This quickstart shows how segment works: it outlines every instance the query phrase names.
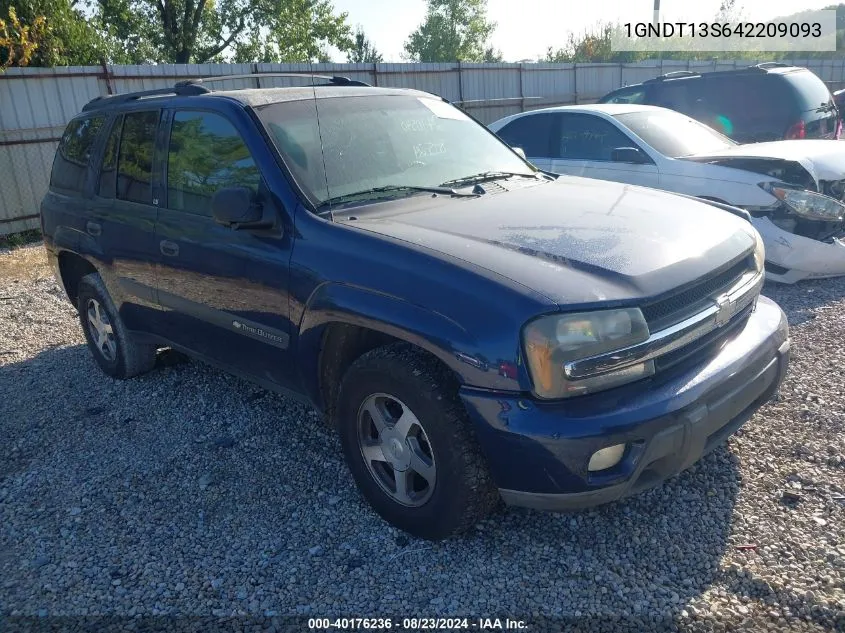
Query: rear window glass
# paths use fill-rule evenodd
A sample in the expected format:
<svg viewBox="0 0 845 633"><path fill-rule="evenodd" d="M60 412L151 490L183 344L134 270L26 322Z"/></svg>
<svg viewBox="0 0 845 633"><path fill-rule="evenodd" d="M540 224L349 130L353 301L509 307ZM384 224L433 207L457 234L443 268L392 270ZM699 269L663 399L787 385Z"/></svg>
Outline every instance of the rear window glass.
<svg viewBox="0 0 845 633"><path fill-rule="evenodd" d="M54 187L65 190L78 192L82 191L85 181L89 160L95 144L97 136L104 122L103 116L74 120L67 127L63 135L54 160L50 184Z"/></svg>
<svg viewBox="0 0 845 633"><path fill-rule="evenodd" d="M821 79L810 71L803 71L789 73L782 75L783 79L790 85L795 88L797 98L802 111L814 110L823 105L829 104L832 99L829 89Z"/></svg>
<svg viewBox="0 0 845 633"><path fill-rule="evenodd" d="M125 115L118 155L117 197L124 200L145 204L152 204L152 172L155 138L159 117L159 111L131 112Z"/></svg>

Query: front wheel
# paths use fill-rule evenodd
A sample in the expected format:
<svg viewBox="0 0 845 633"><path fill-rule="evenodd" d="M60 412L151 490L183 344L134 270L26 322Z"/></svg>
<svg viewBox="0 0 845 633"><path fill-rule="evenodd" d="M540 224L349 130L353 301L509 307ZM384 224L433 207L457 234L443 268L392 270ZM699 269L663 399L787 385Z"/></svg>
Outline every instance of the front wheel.
<svg viewBox="0 0 845 633"><path fill-rule="evenodd" d="M359 358L346 373L340 390L337 412L345 458L362 494L380 515L394 525L416 536L437 540L465 531L489 514L498 502L498 495L458 397L456 381L435 359L409 345L396 344L371 351Z"/></svg>

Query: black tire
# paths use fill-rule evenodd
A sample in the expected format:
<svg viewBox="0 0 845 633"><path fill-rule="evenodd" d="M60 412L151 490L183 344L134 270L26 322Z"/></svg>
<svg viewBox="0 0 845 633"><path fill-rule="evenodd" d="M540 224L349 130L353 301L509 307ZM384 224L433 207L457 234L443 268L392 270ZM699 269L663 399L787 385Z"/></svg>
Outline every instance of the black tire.
<svg viewBox="0 0 845 633"><path fill-rule="evenodd" d="M140 344L131 337L112 301L99 273L92 273L83 277L78 283L78 309L81 325L90 350L95 360L105 374L116 379L128 379L151 370L156 363L156 347L152 345ZM101 310L113 334L108 344L98 345L94 326L88 315L92 308Z"/></svg>
<svg viewBox="0 0 845 633"><path fill-rule="evenodd" d="M348 466L362 494L374 509L387 521L412 535L431 540L438 540L466 531L491 513L500 500L462 404L457 396L458 382L435 358L408 344L400 343L372 350L355 361L344 376L338 398L336 413L342 446ZM435 480L421 505L410 507L399 502L387 492L369 464L375 464L395 473L394 466L364 459L359 414L366 402L379 395L394 398L411 411L418 422L414 428L422 430L423 442L436 470ZM428 482L418 478L427 488Z"/></svg>

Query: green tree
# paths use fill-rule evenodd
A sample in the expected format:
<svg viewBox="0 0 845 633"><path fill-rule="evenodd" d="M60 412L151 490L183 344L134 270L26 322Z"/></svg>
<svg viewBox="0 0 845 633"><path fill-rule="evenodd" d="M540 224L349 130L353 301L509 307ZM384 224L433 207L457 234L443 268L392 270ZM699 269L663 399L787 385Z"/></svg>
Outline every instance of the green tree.
<svg viewBox="0 0 845 633"><path fill-rule="evenodd" d="M486 44L496 27L496 23L488 20L486 12L486 0L428 0L428 9L424 21L410 36L405 45L405 52L410 60L422 62L441 62L462 61L475 62L501 60L501 55Z"/></svg>
<svg viewBox="0 0 845 633"><path fill-rule="evenodd" d="M619 27L609 23L599 23L595 28L586 30L580 35L570 32L566 46L559 49L548 48L543 61L562 63L584 63L588 62L613 63L632 63L649 57L646 53L631 51L612 51L612 37L614 30Z"/></svg>
<svg viewBox="0 0 845 633"><path fill-rule="evenodd" d="M13 12L20 29L28 29L29 37L37 36L37 46L29 51L27 62L31 66L88 65L99 64L101 60L113 61L115 51L110 43L85 16L75 0L29 0L14 2L10 0L0 0L0 18L6 19L6 29L11 39L18 36L10 16ZM11 53L14 57L14 51L0 43L0 64L7 64Z"/></svg>
<svg viewBox="0 0 845 633"><path fill-rule="evenodd" d="M28 65L44 39L46 32L46 17L38 16L29 24L21 23L13 6L8 8L7 19L0 18L0 70L13 66L23 67Z"/></svg>
<svg viewBox="0 0 845 633"><path fill-rule="evenodd" d="M383 56L378 51L366 35L361 26L359 25L356 30L351 48L347 53L347 61L350 63L379 63L383 61Z"/></svg>
<svg viewBox="0 0 845 633"><path fill-rule="evenodd" d="M228 57L238 62L288 62L327 61L330 45L346 51L351 45L351 27L346 23L347 13L336 14L330 0L97 0L97 19L110 36L131 46L141 45L143 54L154 57L151 61L181 63L200 63L223 60Z"/></svg>

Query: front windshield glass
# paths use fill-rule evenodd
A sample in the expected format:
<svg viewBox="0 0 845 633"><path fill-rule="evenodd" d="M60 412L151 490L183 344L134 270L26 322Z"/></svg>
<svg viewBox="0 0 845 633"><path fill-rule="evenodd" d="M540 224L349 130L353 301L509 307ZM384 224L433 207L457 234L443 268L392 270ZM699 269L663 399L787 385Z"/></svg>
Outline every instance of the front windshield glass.
<svg viewBox="0 0 845 633"><path fill-rule="evenodd" d="M736 145L734 141L701 123L685 115L670 111L647 110L616 115L616 119L652 147L663 155L676 158L695 154L713 152L727 149Z"/></svg>
<svg viewBox="0 0 845 633"><path fill-rule="evenodd" d="M534 175L535 170L483 127L448 103L432 98L384 95L380 96L322 98L318 100L319 127L314 99L275 103L259 108L259 116L297 181L315 203L381 187L432 187L454 180L492 171Z"/></svg>

